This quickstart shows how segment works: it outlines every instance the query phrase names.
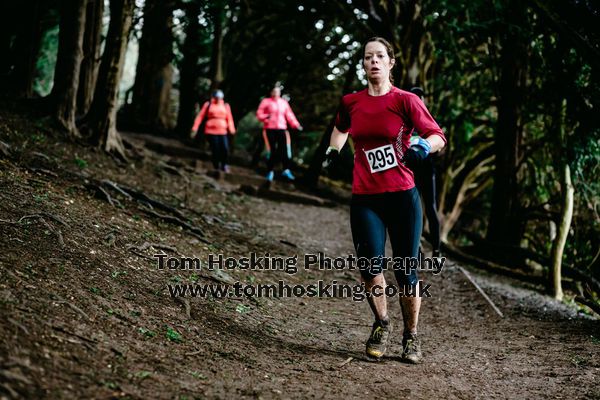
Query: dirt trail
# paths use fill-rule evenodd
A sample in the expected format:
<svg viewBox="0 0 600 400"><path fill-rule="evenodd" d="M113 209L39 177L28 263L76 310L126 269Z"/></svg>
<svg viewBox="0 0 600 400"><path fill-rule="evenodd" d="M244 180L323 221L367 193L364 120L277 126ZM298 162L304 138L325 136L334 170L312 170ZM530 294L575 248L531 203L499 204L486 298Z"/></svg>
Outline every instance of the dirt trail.
<svg viewBox="0 0 600 400"><path fill-rule="evenodd" d="M157 398L174 399L213 398L346 398L352 396L391 398L600 398L600 323L506 279L471 273L506 315L501 320L455 267L449 266L438 276L422 275L432 286L432 298L424 301L420 324L425 362L417 366L400 363L401 317L397 301L390 303L395 329L390 354L380 363L367 362L362 353L372 323L368 304L347 299L292 298L232 299L171 299L166 284L187 283L214 284L230 279L247 283L285 282L306 285L320 280L354 284L357 272L304 270L292 275L281 271L229 271L220 275L207 271L159 271L152 256L156 249L139 247L147 242L176 247L178 253L206 261L210 253L242 258L251 252L298 256L323 251L332 256L345 256L352 252L347 206L332 208L273 202L240 194L234 185L213 180L203 172L181 167L182 177L159 166L170 159L150 153L133 166L117 167L109 158L49 139L19 144L14 131L26 123L6 114L0 122L1 139L12 145L13 157L0 159L0 338L0 393L3 398ZM189 222L203 229L208 244L172 224L143 213L139 205L118 195L122 207L114 207L90 190L81 174L126 184L179 208ZM24 215L41 215L19 221Z"/></svg>

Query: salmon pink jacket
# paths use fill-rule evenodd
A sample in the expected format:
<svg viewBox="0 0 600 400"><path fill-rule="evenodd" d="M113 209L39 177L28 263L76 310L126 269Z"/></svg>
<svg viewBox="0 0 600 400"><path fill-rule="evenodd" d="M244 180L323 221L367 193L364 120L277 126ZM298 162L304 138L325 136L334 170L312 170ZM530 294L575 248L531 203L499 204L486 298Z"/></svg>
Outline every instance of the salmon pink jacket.
<svg viewBox="0 0 600 400"><path fill-rule="evenodd" d="M283 130L287 129L288 125L293 129L297 129L300 125L287 101L281 97L277 98L269 97L262 100L258 108L256 115L259 121L263 122L265 129L279 129Z"/></svg>
<svg viewBox="0 0 600 400"><path fill-rule="evenodd" d="M225 135L228 133L235 134L235 128L231 111L229 104L224 102L222 99L216 99L212 98L209 108L209 101L205 102L201 110L195 120L192 130L197 131L204 118L208 118L205 125L205 130L203 133L211 135Z"/></svg>

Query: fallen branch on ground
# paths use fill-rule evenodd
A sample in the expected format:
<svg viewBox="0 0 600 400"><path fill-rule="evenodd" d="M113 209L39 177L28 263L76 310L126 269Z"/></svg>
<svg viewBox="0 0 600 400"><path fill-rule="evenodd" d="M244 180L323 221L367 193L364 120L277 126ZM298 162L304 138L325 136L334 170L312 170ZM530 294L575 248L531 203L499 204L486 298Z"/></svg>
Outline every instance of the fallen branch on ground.
<svg viewBox="0 0 600 400"><path fill-rule="evenodd" d="M29 332L26 327L19 322L9 317L8 316L7 320L16 327L22 330L25 334L29 334Z"/></svg>
<svg viewBox="0 0 600 400"><path fill-rule="evenodd" d="M575 296L574 300L577 302L586 306L600 316L600 304L597 303L592 300L585 298L581 296Z"/></svg>
<svg viewBox="0 0 600 400"><path fill-rule="evenodd" d="M68 306L72 309L77 312L85 318L91 321L92 320L85 312L75 305L65 300L61 299L57 300L52 300L55 302L59 304L64 304Z"/></svg>
<svg viewBox="0 0 600 400"><path fill-rule="evenodd" d="M127 245L127 250L135 249L139 251L142 251L147 249L151 247L153 247L157 249L161 249L170 251L175 252L177 253L178 251L174 246L166 245L158 243L156 243L144 242L141 246L131 245L133 244Z"/></svg>
<svg viewBox="0 0 600 400"><path fill-rule="evenodd" d="M72 332L61 326L57 325L50 325L52 329L78 338L92 344L97 344L98 342L97 341L78 334Z"/></svg>
<svg viewBox="0 0 600 400"><path fill-rule="evenodd" d="M462 261L491 272L508 276L528 282L542 285L546 284L546 280L541 276L536 276L529 274L517 269L511 269L507 267L472 255L467 253L461 249L448 243L442 243L443 251L450 255L455 259Z"/></svg>
<svg viewBox="0 0 600 400"><path fill-rule="evenodd" d="M33 167L28 167L29 170L35 173L40 173L51 176L55 178L58 178L58 175L52 171L43 168Z"/></svg>
<svg viewBox="0 0 600 400"><path fill-rule="evenodd" d="M457 266L461 271L479 292L484 298L491 306L498 315L502 318L503 318L503 314L499 309L487 295L483 290L473 279L463 267L459 266Z"/></svg>
<svg viewBox="0 0 600 400"><path fill-rule="evenodd" d="M353 357L350 357L345 360L345 361L340 364L339 364L338 368L340 368L350 363L353 359Z"/></svg>

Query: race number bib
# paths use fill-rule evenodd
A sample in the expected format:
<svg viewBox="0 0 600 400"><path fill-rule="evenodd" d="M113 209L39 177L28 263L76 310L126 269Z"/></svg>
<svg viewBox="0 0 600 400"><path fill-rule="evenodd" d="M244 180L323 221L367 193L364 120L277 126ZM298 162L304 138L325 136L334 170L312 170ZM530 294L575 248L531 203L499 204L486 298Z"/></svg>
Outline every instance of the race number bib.
<svg viewBox="0 0 600 400"><path fill-rule="evenodd" d="M369 150L364 150L370 167L371 173L375 173L387 170L392 168L398 166L398 164L393 145L390 144L383 146Z"/></svg>

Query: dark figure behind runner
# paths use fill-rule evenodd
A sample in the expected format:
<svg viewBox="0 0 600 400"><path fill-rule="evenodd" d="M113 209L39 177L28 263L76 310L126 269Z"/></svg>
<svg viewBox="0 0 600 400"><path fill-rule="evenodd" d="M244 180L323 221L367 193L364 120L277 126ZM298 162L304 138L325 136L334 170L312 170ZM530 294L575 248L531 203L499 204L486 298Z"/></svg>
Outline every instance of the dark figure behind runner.
<svg viewBox="0 0 600 400"><path fill-rule="evenodd" d="M440 238L440 224L437 212L437 202L436 179L433 155L430 154L416 166L413 171L416 186L423 200L425 208L425 212L428 222L431 243L433 251L431 256L436 257L441 257L440 247L441 245ZM422 88L418 87L414 87L409 91L420 97L424 103L424 93Z"/></svg>

